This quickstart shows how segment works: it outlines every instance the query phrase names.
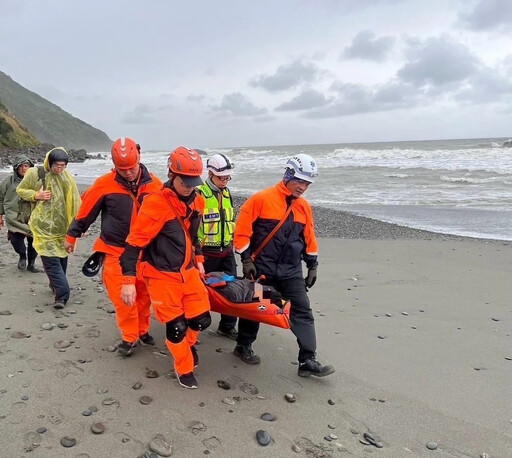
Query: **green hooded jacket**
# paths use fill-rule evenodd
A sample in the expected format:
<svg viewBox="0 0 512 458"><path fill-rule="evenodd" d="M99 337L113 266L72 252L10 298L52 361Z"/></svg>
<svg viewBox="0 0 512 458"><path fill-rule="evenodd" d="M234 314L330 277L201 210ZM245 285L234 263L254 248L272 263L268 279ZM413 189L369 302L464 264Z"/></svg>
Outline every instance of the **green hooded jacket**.
<svg viewBox="0 0 512 458"><path fill-rule="evenodd" d="M24 154L20 154L15 157L15 160L13 166L13 173L3 180L0 185L0 215L5 215L5 221L9 231L21 233L27 235L31 234L29 226L17 220L18 210L18 205L19 197L16 192L17 187L22 180L23 177L19 176L17 172L18 167L23 164L28 162L30 167L34 167L34 163L30 160L28 156Z"/></svg>

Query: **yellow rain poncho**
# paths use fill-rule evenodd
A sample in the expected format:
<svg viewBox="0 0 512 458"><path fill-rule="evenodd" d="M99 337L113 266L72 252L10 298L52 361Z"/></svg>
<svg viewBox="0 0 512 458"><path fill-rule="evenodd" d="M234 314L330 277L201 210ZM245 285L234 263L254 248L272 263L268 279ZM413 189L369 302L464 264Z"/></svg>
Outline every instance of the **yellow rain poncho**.
<svg viewBox="0 0 512 458"><path fill-rule="evenodd" d="M67 229L77 212L81 201L79 192L74 177L65 169L60 174L51 172L48 158L51 152L58 149L65 152L64 148L54 148L47 153L43 164L46 171L45 189L51 191L51 199L46 201L37 201L30 218L29 224L34 240L33 245L40 256L55 257L62 258L68 256L64 246ZM42 183L38 176L37 167L32 167L26 173L16 190L19 196L24 200L35 201L35 195L42 188Z"/></svg>

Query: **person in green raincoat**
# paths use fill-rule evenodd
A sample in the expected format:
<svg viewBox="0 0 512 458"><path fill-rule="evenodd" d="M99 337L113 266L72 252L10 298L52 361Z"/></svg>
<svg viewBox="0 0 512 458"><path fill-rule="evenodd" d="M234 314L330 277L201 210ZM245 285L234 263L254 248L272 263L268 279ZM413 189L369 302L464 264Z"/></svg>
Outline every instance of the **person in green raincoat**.
<svg viewBox="0 0 512 458"><path fill-rule="evenodd" d="M64 245L67 229L77 212L81 202L80 195L74 178L66 169L68 162L68 155L64 148L59 147L51 150L47 153L43 164L46 172L44 188L36 167L28 170L16 191L22 199L36 203L30 217L29 224L34 240L33 244L35 249L40 256L51 287L55 295L54 309L62 309L70 298L70 288L66 275L68 255Z"/></svg>
<svg viewBox="0 0 512 458"><path fill-rule="evenodd" d="M41 271L35 265L37 253L33 246L33 238L28 224L22 222L18 219L19 203L19 197L16 192L16 188L22 180L25 174L34 164L26 154L20 154L15 157L13 167L13 174L4 179L0 185L0 228L4 226L4 220L8 231L7 236L15 251L19 255L18 266L19 270L26 270L36 273Z"/></svg>

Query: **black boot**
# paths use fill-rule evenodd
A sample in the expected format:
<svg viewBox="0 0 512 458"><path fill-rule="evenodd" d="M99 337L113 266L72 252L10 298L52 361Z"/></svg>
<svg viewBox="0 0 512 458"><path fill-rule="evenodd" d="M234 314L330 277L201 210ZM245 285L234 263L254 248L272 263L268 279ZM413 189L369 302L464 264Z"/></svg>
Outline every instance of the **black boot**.
<svg viewBox="0 0 512 458"><path fill-rule="evenodd" d="M33 273L39 273L42 271L36 267L35 266L35 260L30 260L28 261L27 270Z"/></svg>
<svg viewBox="0 0 512 458"><path fill-rule="evenodd" d="M26 258L23 258L21 256L18 262L18 269L21 270L26 270L27 266L27 263Z"/></svg>
<svg viewBox="0 0 512 458"><path fill-rule="evenodd" d="M250 345L247 346L243 345L236 345L235 350L234 348L233 354L238 357L243 361L249 364L253 365L260 364L261 360L259 356L252 349Z"/></svg>
<svg viewBox="0 0 512 458"><path fill-rule="evenodd" d="M323 366L322 364L313 357L299 364L298 373L299 376L304 377L314 376L319 377L324 377L333 374L335 370L334 366L330 365Z"/></svg>

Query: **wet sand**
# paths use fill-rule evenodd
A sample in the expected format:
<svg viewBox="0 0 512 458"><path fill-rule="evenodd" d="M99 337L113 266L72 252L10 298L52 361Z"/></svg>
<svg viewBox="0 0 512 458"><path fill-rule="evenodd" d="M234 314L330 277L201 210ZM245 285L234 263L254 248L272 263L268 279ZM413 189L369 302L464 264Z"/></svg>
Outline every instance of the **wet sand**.
<svg viewBox="0 0 512 458"><path fill-rule="evenodd" d="M113 311L98 277L91 280L81 275L81 266L90 253L95 231L79 241L77 252L70 257L69 278L73 289L69 305L61 312L54 311L46 275L17 271L17 258L0 230L0 279L0 311L9 311L11 315L0 315L0 455L46 457L136 457L147 452L150 440L162 433L173 448L173 456L195 457L207 454L220 457L267 456L445 457L509 457L512 446L511 384L512 376L511 344L512 244L438 236L389 240L320 238L319 280L310 293L316 324L320 361L336 365L337 373L323 380L297 377L297 347L292 332L263 325L254 347L262 358L261 366L248 366L231 354L235 342L214 333L219 317L215 314L211 329L200 334L199 390L185 390L167 376L173 364L164 345L164 328L153 319L151 332L157 340L157 348L138 348L133 357L124 359L110 349L119 342ZM267 430L273 440L266 448L256 443L257 430ZM364 433L370 433L383 448L361 443ZM65 435L76 439L76 445L68 450L59 443ZM103 422L105 433L97 435L90 432L92 423ZM278 417L271 423L259 418L266 411ZM217 380L229 381L231 390L219 389ZM158 372L159 378L146 378L146 368ZM283 396L293 393L297 401L289 404ZM149 405L140 404L142 395L153 398ZM435 452L427 449L429 441L438 444ZM55 325L51 330L42 330L43 322ZM43 434L34 433L40 427L48 429ZM140 390L131 387L141 381ZM330 433L338 439L326 440Z"/></svg>

